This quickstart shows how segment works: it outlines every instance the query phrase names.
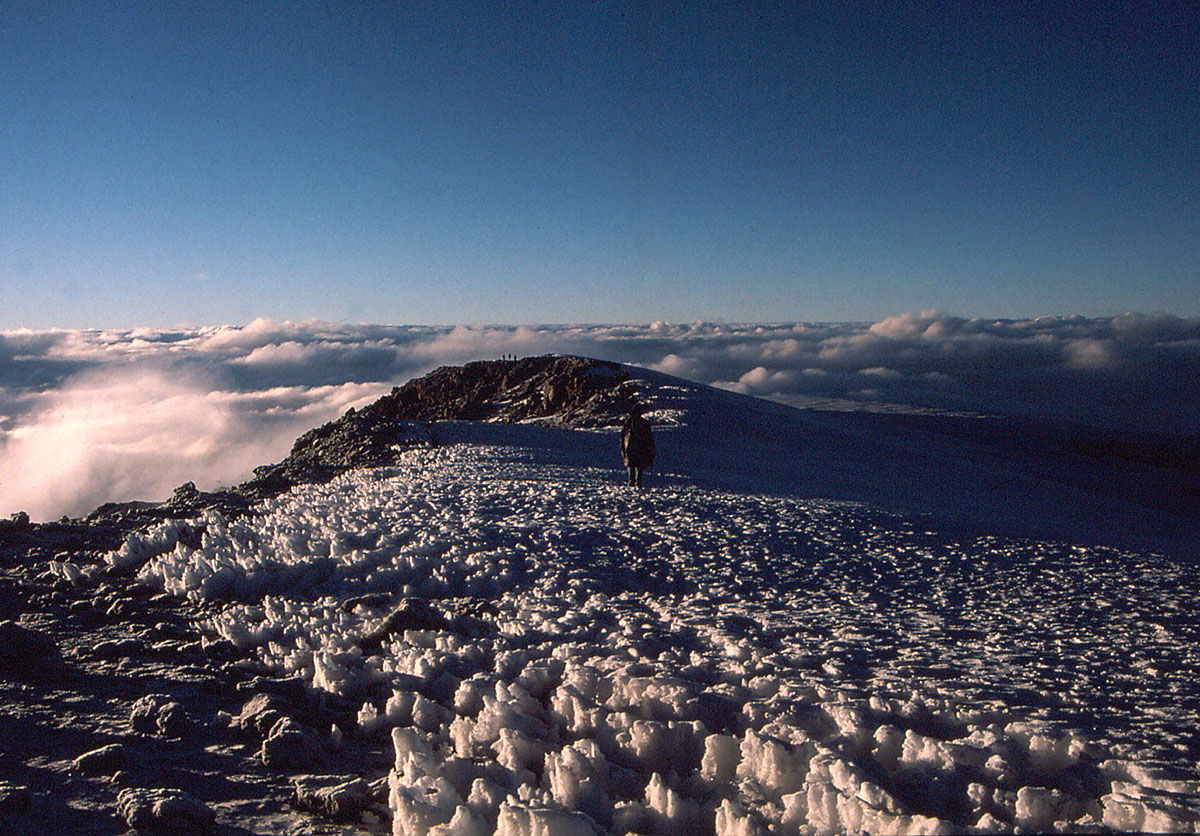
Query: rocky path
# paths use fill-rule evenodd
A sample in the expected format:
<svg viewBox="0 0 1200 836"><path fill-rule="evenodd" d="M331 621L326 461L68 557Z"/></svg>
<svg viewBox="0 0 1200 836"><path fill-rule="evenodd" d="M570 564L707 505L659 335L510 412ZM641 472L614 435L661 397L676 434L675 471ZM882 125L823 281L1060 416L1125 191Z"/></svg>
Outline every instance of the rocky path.
<svg viewBox="0 0 1200 836"><path fill-rule="evenodd" d="M341 737L336 707L314 705L294 683L266 678L239 657L229 643L205 640L196 626L204 614L165 596L152 596L126 578L105 574L73 584L54 579L45 569L59 543L40 531L0 545L0 835L202 832L217 834L357 834L389 831L386 791L378 781L391 764ZM96 560L96 552L72 551L74 561Z"/></svg>

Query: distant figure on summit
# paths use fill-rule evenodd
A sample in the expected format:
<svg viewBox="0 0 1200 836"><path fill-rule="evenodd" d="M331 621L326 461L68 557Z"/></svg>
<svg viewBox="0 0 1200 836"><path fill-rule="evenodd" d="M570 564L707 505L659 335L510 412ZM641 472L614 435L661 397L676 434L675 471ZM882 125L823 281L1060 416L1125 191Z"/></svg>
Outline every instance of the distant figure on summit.
<svg viewBox="0 0 1200 836"><path fill-rule="evenodd" d="M643 481L643 471L654 463L655 445L650 424L643 416L643 408L639 405L634 403L622 426L621 437L621 449L624 462L629 471L629 485L641 489Z"/></svg>

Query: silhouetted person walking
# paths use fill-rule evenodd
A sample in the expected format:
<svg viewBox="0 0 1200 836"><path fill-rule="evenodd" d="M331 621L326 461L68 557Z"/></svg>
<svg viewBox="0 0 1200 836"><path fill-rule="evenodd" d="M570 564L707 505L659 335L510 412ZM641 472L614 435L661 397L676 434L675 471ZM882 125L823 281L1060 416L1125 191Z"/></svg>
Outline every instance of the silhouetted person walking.
<svg viewBox="0 0 1200 836"><path fill-rule="evenodd" d="M628 416L622 425L621 440L621 449L624 462L629 471L629 485L642 488L644 470L653 464L655 449L653 434L649 423L643 416L641 406L636 404L631 408Z"/></svg>

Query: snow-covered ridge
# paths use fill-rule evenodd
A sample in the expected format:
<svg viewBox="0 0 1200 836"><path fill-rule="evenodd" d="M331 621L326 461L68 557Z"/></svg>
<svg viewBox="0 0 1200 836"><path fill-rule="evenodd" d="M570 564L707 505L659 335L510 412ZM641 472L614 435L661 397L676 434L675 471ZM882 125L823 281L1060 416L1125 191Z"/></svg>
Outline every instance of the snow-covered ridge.
<svg viewBox="0 0 1200 836"><path fill-rule="evenodd" d="M434 425L438 446L411 448L390 467L351 471L325 484L301 485L263 504L263 515L230 522L214 512L199 522L200 539L177 520L130 539L122 551L148 584L214 605L211 627L279 674L294 674L360 708L350 732L394 749L390 805L396 834L746 833L923 832L1106 825L1118 829L1194 829L1199 818L1195 730L1198 631L1189 609L1199 591L1194 574L1172 561L1126 549L980 533L906 512L911 505L948 513L955 490L971 512L992 496L997 529L1023 523L1016 494L970 487L971 475L995 479L1001 464L964 450L941 465L942 485L908 483L954 446L930 450L921 439L884 438L775 405L644 374L640 396L653 407L661 451L652 489L637 494L621 486L612 432L454 422ZM361 640L388 616L376 593L398 602L420 596L447 613L475 612L483 629L405 630L366 650ZM1080 492L1073 508L1076 522L1117 506ZM1046 476L1035 471L1015 474L1025 488Z"/></svg>

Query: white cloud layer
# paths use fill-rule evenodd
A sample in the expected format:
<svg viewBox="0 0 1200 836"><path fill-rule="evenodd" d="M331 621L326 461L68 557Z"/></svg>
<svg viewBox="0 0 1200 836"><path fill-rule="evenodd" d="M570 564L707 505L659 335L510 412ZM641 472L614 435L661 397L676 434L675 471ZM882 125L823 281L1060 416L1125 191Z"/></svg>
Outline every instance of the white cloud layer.
<svg viewBox="0 0 1200 836"><path fill-rule="evenodd" d="M643 365L699 382L805 406L870 409L934 409L1008 415L1131 430L1200 433L1200 320L1133 314L1106 320L1072 317L1011 320L966 319L931 311L900 314L875 323L807 323L776 325L523 326L438 328L256 320L244 326L173 330L0 332L0 514L22 509L39 519L84 513L106 500L165 499L173 487L192 479L204 489L242 481L254 466L282 459L297 435L440 365L513 354L572 353Z"/></svg>

